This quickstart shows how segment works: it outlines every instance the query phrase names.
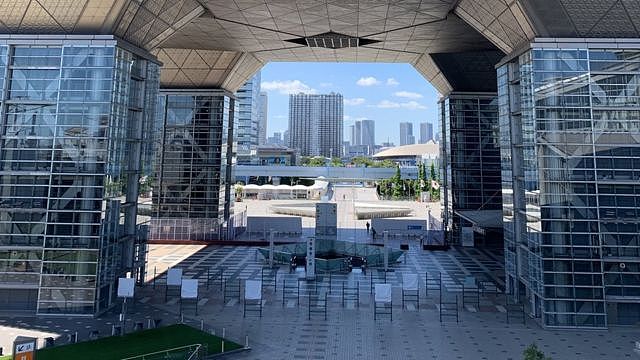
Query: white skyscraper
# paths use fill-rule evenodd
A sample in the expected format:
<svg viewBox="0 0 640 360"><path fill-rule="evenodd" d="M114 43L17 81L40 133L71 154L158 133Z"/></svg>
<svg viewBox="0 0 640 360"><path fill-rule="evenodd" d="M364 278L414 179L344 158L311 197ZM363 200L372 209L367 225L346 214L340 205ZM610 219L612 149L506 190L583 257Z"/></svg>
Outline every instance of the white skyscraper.
<svg viewBox="0 0 640 360"><path fill-rule="evenodd" d="M289 104L289 146L299 150L301 156L311 156L340 157L342 152L343 130L343 98L341 94L334 93L318 95L300 94L290 95Z"/></svg>
<svg viewBox="0 0 640 360"><path fill-rule="evenodd" d="M374 150L375 144L375 122L372 120L362 120L358 122L360 122L361 132L361 137L360 144L363 145L368 146L369 150L369 154L372 155Z"/></svg>
<svg viewBox="0 0 640 360"><path fill-rule="evenodd" d="M238 111L235 117L235 121L237 125L235 138L237 142L237 155L238 163L250 163L259 143L259 136L258 132L259 124L259 113L260 87L261 75L259 71L236 92L236 99L238 106Z"/></svg>
<svg viewBox="0 0 640 360"><path fill-rule="evenodd" d="M266 144L267 140L267 135L266 137L267 132L268 118L268 96L266 92L261 91L259 94L258 120L258 145L262 145Z"/></svg>
<svg viewBox="0 0 640 360"><path fill-rule="evenodd" d="M413 144L415 143L415 139L413 135L413 124L408 122L401 122L400 125L400 145L406 145Z"/></svg>
<svg viewBox="0 0 640 360"><path fill-rule="evenodd" d="M432 124L428 122L423 122L421 123L420 124L420 143L426 143L429 141L433 140L433 124Z"/></svg>

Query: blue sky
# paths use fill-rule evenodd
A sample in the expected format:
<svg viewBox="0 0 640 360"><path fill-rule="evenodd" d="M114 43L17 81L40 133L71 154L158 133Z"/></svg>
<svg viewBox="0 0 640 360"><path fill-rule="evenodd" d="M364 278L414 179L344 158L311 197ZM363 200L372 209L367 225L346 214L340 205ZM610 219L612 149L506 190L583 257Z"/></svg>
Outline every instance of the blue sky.
<svg viewBox="0 0 640 360"><path fill-rule="evenodd" d="M337 92L342 94L345 100L344 110L345 140L349 140L348 126L360 119L373 119L376 124L376 143L380 144L388 139L397 145L399 141L399 123L405 121L414 123L414 136L419 139L419 123L427 121L434 124L434 132L437 132L436 118L438 93L410 64L355 63L280 63L268 63L262 70L262 90L268 93L269 98L267 135L271 136L273 132L286 130L288 122L288 94L301 92L322 93Z"/></svg>

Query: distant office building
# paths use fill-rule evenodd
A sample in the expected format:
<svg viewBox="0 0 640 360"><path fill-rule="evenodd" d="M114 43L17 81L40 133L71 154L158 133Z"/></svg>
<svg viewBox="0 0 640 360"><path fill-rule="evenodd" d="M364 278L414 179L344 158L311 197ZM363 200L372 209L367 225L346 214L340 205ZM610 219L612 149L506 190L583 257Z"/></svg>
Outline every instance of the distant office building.
<svg viewBox="0 0 640 360"><path fill-rule="evenodd" d="M153 241L204 241L224 239L222 225L229 219L233 212L233 198L231 192L232 166L234 162L233 153L233 115L235 108L234 100L230 93L219 90L160 90L157 121L161 124L161 150L157 155L156 185L153 195L153 211L148 238Z"/></svg>
<svg viewBox="0 0 640 360"><path fill-rule="evenodd" d="M278 132L274 132L272 136L268 138L266 144L269 145L276 146L280 146L284 145L282 134L283 133Z"/></svg>
<svg viewBox="0 0 640 360"><path fill-rule="evenodd" d="M363 153L366 155L371 155L374 153L375 141L375 122L372 120L359 120L355 122L355 124L350 126L351 137L351 141L350 145L358 147L357 153L361 153L363 148L360 146L364 146L364 149L368 149Z"/></svg>
<svg viewBox="0 0 640 360"><path fill-rule="evenodd" d="M400 130L400 146L413 144L415 143L415 139L413 135L413 124L408 122L402 122L399 124Z"/></svg>
<svg viewBox="0 0 640 360"><path fill-rule="evenodd" d="M236 117L237 130L234 137L237 143L237 157L238 163L251 163L254 159L259 141L259 125L260 93L260 87L261 75L259 71L235 93L238 110Z"/></svg>
<svg viewBox="0 0 640 360"><path fill-rule="evenodd" d="M290 144L290 132L289 130L285 130L282 137L283 143L286 146L291 147Z"/></svg>
<svg viewBox="0 0 640 360"><path fill-rule="evenodd" d="M343 130L343 98L341 94L334 93L318 95L302 94L290 95L289 112L289 129L290 133L289 147L299 150L301 156L311 156L340 157L342 152Z"/></svg>
<svg viewBox="0 0 640 360"><path fill-rule="evenodd" d="M360 131L360 126L356 127L356 124L349 126L350 130L350 145L352 146L359 145L360 143L360 136L361 132Z"/></svg>
<svg viewBox="0 0 640 360"><path fill-rule="evenodd" d="M4 85L0 90L3 105L0 109L2 144L0 150L0 241L2 260L0 264L0 311L8 314L92 316L103 312L116 303L117 279L129 273L139 282L143 282L146 247L138 214L139 179L150 162L151 139L160 71L160 66L150 54L113 36L66 35L42 40L36 35L21 35L19 40L4 34L0 48L0 70Z"/></svg>
<svg viewBox="0 0 640 360"><path fill-rule="evenodd" d="M433 124L432 124L428 122L423 122L421 123L420 124L420 143L423 144L434 139L433 136Z"/></svg>
<svg viewBox="0 0 640 360"><path fill-rule="evenodd" d="M360 145L368 146L368 155L373 155L374 151L375 143L375 122L372 120L362 120L355 123L361 123L361 140Z"/></svg>
<svg viewBox="0 0 640 360"><path fill-rule="evenodd" d="M283 146L259 146L257 150L257 162L259 165L272 166L293 166L297 165L297 151Z"/></svg>
<svg viewBox="0 0 640 360"><path fill-rule="evenodd" d="M258 120L258 145L264 145L267 143L267 139L266 134L267 134L268 118L268 94L261 91L259 97Z"/></svg>
<svg viewBox="0 0 640 360"><path fill-rule="evenodd" d="M362 145L362 122L360 121L356 121L354 125L354 129L355 141L351 144L354 145Z"/></svg>
<svg viewBox="0 0 640 360"><path fill-rule="evenodd" d="M370 150L368 146L364 145L352 145L345 148L344 158L346 159L350 159L354 157L366 157L370 156Z"/></svg>

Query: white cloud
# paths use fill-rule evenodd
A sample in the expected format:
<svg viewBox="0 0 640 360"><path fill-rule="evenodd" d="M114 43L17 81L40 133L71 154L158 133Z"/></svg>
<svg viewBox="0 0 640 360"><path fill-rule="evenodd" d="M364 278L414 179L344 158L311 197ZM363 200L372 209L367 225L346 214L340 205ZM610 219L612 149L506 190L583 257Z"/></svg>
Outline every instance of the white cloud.
<svg viewBox="0 0 640 360"><path fill-rule="evenodd" d="M424 96L418 93L406 91L399 91L394 93L394 94L396 97L400 97L412 99L418 99L423 97Z"/></svg>
<svg viewBox="0 0 640 360"><path fill-rule="evenodd" d="M399 82L394 78L388 78L386 81L386 85L391 86L395 86L399 85Z"/></svg>
<svg viewBox="0 0 640 360"><path fill-rule="evenodd" d="M427 107L415 101L408 101L410 102L401 103L401 107L406 108L411 110L426 109L427 109Z"/></svg>
<svg viewBox="0 0 640 360"><path fill-rule="evenodd" d="M376 107L381 108L398 108L402 106L399 103L390 101L388 100L381 100L376 106Z"/></svg>
<svg viewBox="0 0 640 360"><path fill-rule="evenodd" d="M313 94L317 93L317 91L299 80L286 80L282 81L272 81L262 82L261 85L262 89L269 91L277 91L282 94L288 95L289 94L305 93L309 94Z"/></svg>
<svg viewBox="0 0 640 360"><path fill-rule="evenodd" d="M427 107L415 101L402 102L402 103L386 100L382 100L377 104L373 106L379 108L384 109L399 108L403 108L411 110L419 110L426 109Z"/></svg>
<svg viewBox="0 0 640 360"><path fill-rule="evenodd" d="M350 121L354 119L349 115L345 115L347 114L343 115L343 120L346 121Z"/></svg>
<svg viewBox="0 0 640 360"><path fill-rule="evenodd" d="M379 80L374 77L368 76L370 77L363 77L359 79L356 83L357 85L362 86L370 86L377 85L381 82Z"/></svg>
<svg viewBox="0 0 640 360"><path fill-rule="evenodd" d="M344 104L347 105L354 106L361 105L365 103L365 99L363 98L353 98L351 99L344 99Z"/></svg>

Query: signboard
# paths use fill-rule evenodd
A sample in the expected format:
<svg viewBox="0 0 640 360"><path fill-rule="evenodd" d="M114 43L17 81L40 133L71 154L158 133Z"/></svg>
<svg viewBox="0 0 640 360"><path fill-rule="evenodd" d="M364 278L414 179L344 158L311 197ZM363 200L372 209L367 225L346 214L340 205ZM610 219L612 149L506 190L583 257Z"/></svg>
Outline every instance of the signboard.
<svg viewBox="0 0 640 360"><path fill-rule="evenodd" d="M245 300L261 300L262 282L259 280L246 280L245 283Z"/></svg>
<svg viewBox="0 0 640 360"><path fill-rule="evenodd" d="M403 290L418 290L418 275L416 274L403 274L403 283L402 281Z"/></svg>
<svg viewBox="0 0 640 360"><path fill-rule="evenodd" d="M118 281L117 295L118 297L127 298L133 298L134 296L135 279L131 278L119 278Z"/></svg>
<svg viewBox="0 0 640 360"><path fill-rule="evenodd" d="M307 240L306 269L306 273L307 279L315 279L315 238L310 236Z"/></svg>
<svg viewBox="0 0 640 360"><path fill-rule="evenodd" d="M392 293L391 284L375 284L375 292L374 294L375 298L375 302L390 303L392 300Z"/></svg>
<svg viewBox="0 0 640 360"><path fill-rule="evenodd" d="M316 224L315 231L316 239L330 239L337 240L337 203L316 203Z"/></svg>
<svg viewBox="0 0 640 360"><path fill-rule="evenodd" d="M182 281L181 292L181 298L184 299L197 299L198 297L198 280L196 279L183 279Z"/></svg>
<svg viewBox="0 0 640 360"><path fill-rule="evenodd" d="M182 269L180 268L169 268L167 274L167 285L172 286L180 286L182 282Z"/></svg>
<svg viewBox="0 0 640 360"><path fill-rule="evenodd" d="M408 225L407 228L407 230L422 230L423 227L420 225Z"/></svg>
<svg viewBox="0 0 640 360"><path fill-rule="evenodd" d="M13 360L34 360L37 346L37 338L32 338L19 336L14 340L13 347Z"/></svg>
<svg viewBox="0 0 640 360"><path fill-rule="evenodd" d="M474 235L473 228L471 227L462 227L461 230L461 242L462 246L469 247L473 247L474 245Z"/></svg>

